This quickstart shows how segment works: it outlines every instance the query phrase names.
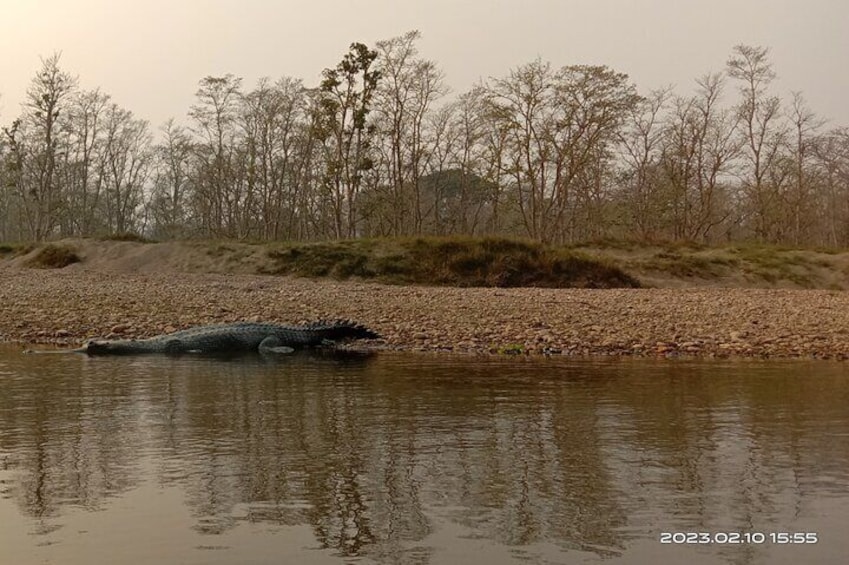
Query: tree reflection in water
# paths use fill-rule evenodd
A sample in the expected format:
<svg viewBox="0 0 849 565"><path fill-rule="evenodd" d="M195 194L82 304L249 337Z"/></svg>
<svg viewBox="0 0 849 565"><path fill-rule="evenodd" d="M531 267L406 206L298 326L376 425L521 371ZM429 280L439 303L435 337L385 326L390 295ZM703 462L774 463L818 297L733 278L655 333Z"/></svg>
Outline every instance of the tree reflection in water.
<svg viewBox="0 0 849 565"><path fill-rule="evenodd" d="M2 496L15 500L21 512L50 528L66 506L97 510L147 481L182 490L197 532L216 536L244 523L310 527L317 543L343 557L367 555L382 561L427 562L434 549L429 541L445 527L509 546L532 548L541 544L611 556L623 552L631 541L656 533L661 523L679 531L764 522L791 523L825 488L846 493L849 444L833 442L827 430L836 422L847 423L847 385L840 372L802 379L792 365L726 364L720 377L715 364L544 362L425 358L397 355L333 357L293 356L280 359L82 359L77 357L9 355L0 398L0 465Z"/></svg>

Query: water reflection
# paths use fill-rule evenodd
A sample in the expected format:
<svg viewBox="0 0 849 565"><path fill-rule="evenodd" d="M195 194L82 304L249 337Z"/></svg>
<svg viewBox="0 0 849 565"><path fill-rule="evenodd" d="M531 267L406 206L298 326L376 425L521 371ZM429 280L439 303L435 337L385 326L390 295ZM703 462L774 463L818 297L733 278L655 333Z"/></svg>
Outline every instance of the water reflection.
<svg viewBox="0 0 849 565"><path fill-rule="evenodd" d="M64 525L73 526L72 510L109 511L133 492L177 490L183 498L172 504L189 509L188 527L210 547L247 524L311 532L310 546L340 557L366 557L377 562L452 562L452 553L474 539L494 549L492 563L580 556L585 559L626 557L657 538L660 531L775 531L824 529L849 516L845 509L837 516L821 516L820 501L849 493L849 385L843 365L794 363L531 362L387 355L351 358L291 356L277 360L157 358L122 359L8 355L0 357L0 506L11 501L32 524L30 531L48 537ZM734 563L775 558L768 547L712 548L672 548L682 553L707 550ZM156 521L156 516L135 516L129 509L123 519Z"/></svg>

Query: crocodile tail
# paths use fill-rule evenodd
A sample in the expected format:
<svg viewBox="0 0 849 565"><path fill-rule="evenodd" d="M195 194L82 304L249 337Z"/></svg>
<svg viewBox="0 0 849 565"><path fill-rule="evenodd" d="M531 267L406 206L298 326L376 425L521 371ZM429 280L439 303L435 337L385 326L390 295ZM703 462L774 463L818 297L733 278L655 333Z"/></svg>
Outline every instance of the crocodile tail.
<svg viewBox="0 0 849 565"><path fill-rule="evenodd" d="M348 339L379 339L382 337L377 333L360 324L347 320L320 320L315 322L308 324L307 328L320 332L323 338L334 341L338 341Z"/></svg>

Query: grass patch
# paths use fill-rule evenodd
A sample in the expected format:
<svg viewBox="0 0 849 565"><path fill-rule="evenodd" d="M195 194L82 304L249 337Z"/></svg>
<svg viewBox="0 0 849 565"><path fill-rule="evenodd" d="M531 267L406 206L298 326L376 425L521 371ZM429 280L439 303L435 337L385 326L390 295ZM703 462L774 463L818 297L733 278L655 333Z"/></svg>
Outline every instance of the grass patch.
<svg viewBox="0 0 849 565"><path fill-rule="evenodd" d="M845 252L847 250L844 248L840 248L832 246L817 246L810 249L813 251L820 254L827 255L838 255Z"/></svg>
<svg viewBox="0 0 849 565"><path fill-rule="evenodd" d="M525 348L520 344L512 344L497 348L497 353L501 355L521 355L526 353Z"/></svg>
<svg viewBox="0 0 849 565"><path fill-rule="evenodd" d="M226 263L232 264L236 264L242 261L254 253L253 244L245 244L241 242L215 241L198 243L197 246L202 248L204 253L210 258L222 260Z"/></svg>
<svg viewBox="0 0 849 565"><path fill-rule="evenodd" d="M0 256L5 257L15 257L27 254L32 251L37 247L34 243L4 243L0 243Z"/></svg>
<svg viewBox="0 0 849 565"><path fill-rule="evenodd" d="M429 238L369 239L306 244L286 244L267 251L273 265L264 272L314 277L331 277L339 279L355 277L397 284L425 284L468 287L572 287L594 288L639 287L639 282L620 269L576 252L523 240L491 237L483 238L461 237Z"/></svg>
<svg viewBox="0 0 849 565"><path fill-rule="evenodd" d="M126 242L149 243L155 243L155 241L133 232L121 232L98 237L98 239L102 241L121 241Z"/></svg>
<svg viewBox="0 0 849 565"><path fill-rule="evenodd" d="M28 259L25 264L29 267L36 268L54 269L63 268L71 264L79 262L82 260L73 248L65 245L50 244L46 244L39 249L35 255Z"/></svg>
<svg viewBox="0 0 849 565"><path fill-rule="evenodd" d="M811 288L825 283L821 279L824 271L835 269L837 259L830 256L824 256L816 250L755 243L739 243L734 245L713 247L686 242L681 244L667 243L658 246L652 245L644 248L642 254L635 257L621 259L623 265L637 272L649 271L656 275L679 279L697 279L718 281L741 274L746 280L755 284L759 281L772 285L787 283L804 288Z"/></svg>
<svg viewBox="0 0 849 565"><path fill-rule="evenodd" d="M599 239L593 239L573 244L568 245L569 248L578 249L584 248L605 251L640 252L648 248L657 248L671 253L683 251L688 252L695 252L709 249L708 245L693 241L684 240L680 241L666 240L655 240L645 241L634 239L625 239L601 238Z"/></svg>
<svg viewBox="0 0 849 565"><path fill-rule="evenodd" d="M728 269L738 267L740 263L738 259L721 255L703 255L685 254L672 250L665 250L654 253L652 257L638 261L639 266L644 269L666 273L672 276L682 278L695 278L712 279L717 278L726 273Z"/></svg>
<svg viewBox="0 0 849 565"><path fill-rule="evenodd" d="M754 244L730 247L729 251L737 255L745 263L744 270L747 274L771 283L782 280L787 280L800 287L809 288L815 287L819 281L815 270L833 267L832 262L827 259L816 256L817 251L808 251L781 246L759 245Z"/></svg>
<svg viewBox="0 0 849 565"><path fill-rule="evenodd" d="M697 242L686 240L682 240L680 241L667 241L659 244L660 247L670 252L679 252L683 251L688 252L696 252L708 249L708 245Z"/></svg>

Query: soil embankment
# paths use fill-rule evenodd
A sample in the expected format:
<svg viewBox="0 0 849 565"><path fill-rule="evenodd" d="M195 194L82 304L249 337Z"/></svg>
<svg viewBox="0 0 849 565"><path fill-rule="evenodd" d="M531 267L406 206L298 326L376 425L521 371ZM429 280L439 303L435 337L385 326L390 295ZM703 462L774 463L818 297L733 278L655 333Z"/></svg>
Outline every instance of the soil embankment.
<svg viewBox="0 0 849 565"><path fill-rule="evenodd" d="M367 325L386 338L367 347L469 353L527 353L531 354L744 356L848 358L849 350L849 293L837 290L715 288L581 289L514 288L465 288L387 285L377 283L245 274L257 261L248 254L235 263L228 259L232 273L178 272L217 269L167 243L156 247L125 243L97 242L85 250L87 260L61 269L29 269L8 258L0 268L0 335L4 341L78 344L91 337L143 337L199 324L257 319L289 323L322 318L348 318Z"/></svg>

